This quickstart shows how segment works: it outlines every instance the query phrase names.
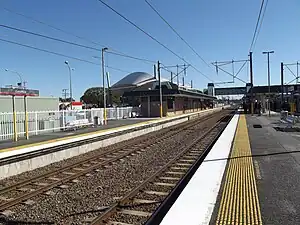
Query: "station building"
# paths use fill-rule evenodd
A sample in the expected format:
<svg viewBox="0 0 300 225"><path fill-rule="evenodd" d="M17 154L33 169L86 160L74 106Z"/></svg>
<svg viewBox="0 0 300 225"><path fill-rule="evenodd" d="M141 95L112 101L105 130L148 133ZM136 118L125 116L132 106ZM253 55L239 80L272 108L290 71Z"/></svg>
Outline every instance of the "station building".
<svg viewBox="0 0 300 225"><path fill-rule="evenodd" d="M150 74L142 72L135 72L126 76L112 86L112 91L118 92L121 96L123 104L127 104L133 106L139 106L141 115L144 117L156 117L160 116L160 101L159 82L156 77ZM165 79L161 79L162 95L163 116L167 116L197 111L208 108L213 108L214 102L217 98L215 97L204 94L199 90L188 87L181 87Z"/></svg>
<svg viewBox="0 0 300 225"><path fill-rule="evenodd" d="M262 107L263 111L268 108L268 100L270 103L270 109L273 111L279 111L283 109L293 113L297 112L298 114L300 111L300 84L286 84L282 86L280 85L270 85L270 96L269 93L269 86L263 85L265 86L254 86L252 89L253 99L256 101L261 102ZM208 90L212 89L211 93L216 96L243 95L243 100L250 104L251 94L251 84L247 83L245 87L234 87L214 88L213 84L208 84ZM280 98L283 96L283 99Z"/></svg>

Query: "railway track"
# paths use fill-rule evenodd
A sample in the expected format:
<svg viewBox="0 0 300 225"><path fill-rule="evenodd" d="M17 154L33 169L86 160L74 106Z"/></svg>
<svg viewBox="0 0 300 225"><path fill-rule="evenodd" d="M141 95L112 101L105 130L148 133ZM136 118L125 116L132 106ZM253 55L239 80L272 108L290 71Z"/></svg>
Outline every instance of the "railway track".
<svg viewBox="0 0 300 225"><path fill-rule="evenodd" d="M155 173L121 198L118 202L110 206L100 215L94 218L91 223L93 225L103 225L105 224L116 225L123 224L121 225L143 224L148 220L147 224L158 224L171 206L201 163L215 141L226 126L231 117L232 116L226 116L206 132L194 140L187 146L182 147L180 153Z"/></svg>
<svg viewBox="0 0 300 225"><path fill-rule="evenodd" d="M168 132L158 137L154 134L147 139L137 140L136 143L132 142L122 145L115 149L114 148L104 153L92 156L78 162L72 164L34 177L4 188L0 189L0 211L3 211L9 208L32 198L48 191L56 187L64 188L65 184L76 183L78 178L81 176L89 176L93 171L98 170L131 155L138 154L148 150L152 147L172 138L177 135L181 135L184 130L186 137L193 132L192 128L197 129L203 121L209 121L210 119L214 119L218 116L220 117L225 114L221 112L221 113L204 117L197 120L188 122L178 127L167 129ZM194 122L198 120L198 124ZM153 141L153 137L157 137Z"/></svg>
<svg viewBox="0 0 300 225"><path fill-rule="evenodd" d="M64 149L71 148L82 145L99 141L107 138L113 135L108 134L110 135L106 135L99 137L92 138L85 140L74 142L68 144L64 144L59 146L46 148L44 149L22 154L16 156L12 156L2 159L0 159L0 166L32 158L59 151ZM181 125L177 125L177 128L171 128L173 127L166 128L157 132L155 133L157 134L152 134L153 137L157 136L161 136L159 135L162 134L167 130L171 132L177 132L178 129L185 129L185 127L189 127L189 126L194 123L191 121L187 121L189 122L186 122ZM199 118L200 120L205 118L209 118L213 116L213 114L209 114L211 115L204 116ZM114 134L115 135L120 135L124 133L124 131L121 131ZM132 129L125 132L129 132L137 129L133 128Z"/></svg>

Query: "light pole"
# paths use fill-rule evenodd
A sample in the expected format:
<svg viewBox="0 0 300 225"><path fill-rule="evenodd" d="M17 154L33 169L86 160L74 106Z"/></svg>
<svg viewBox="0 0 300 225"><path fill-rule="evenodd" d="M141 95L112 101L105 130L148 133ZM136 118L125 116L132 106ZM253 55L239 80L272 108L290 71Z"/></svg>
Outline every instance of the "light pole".
<svg viewBox="0 0 300 225"><path fill-rule="evenodd" d="M22 85L23 83L22 77L20 73L16 71L8 70L10 69L5 69L6 72L9 72L14 73L18 75L20 80L20 84Z"/></svg>
<svg viewBox="0 0 300 225"><path fill-rule="evenodd" d="M70 97L71 111L72 109L72 104L73 100L72 95L72 82L71 69L68 61L65 61L65 63L68 67L69 73L69 83L70 93Z"/></svg>
<svg viewBox="0 0 300 225"><path fill-rule="evenodd" d="M159 87L159 91L160 105L159 103L160 107L160 118L164 117L163 116L163 107L162 103L163 105L162 94L161 80L160 69L160 62L158 61L157 71L158 73Z"/></svg>
<svg viewBox="0 0 300 225"><path fill-rule="evenodd" d="M106 114L106 98L105 83L105 74L104 65L105 67L104 62L104 52L108 50L108 48L104 47L106 48L102 48L102 70L103 86L103 97L104 113L103 117L104 121L104 124L106 124L107 117Z"/></svg>
<svg viewBox="0 0 300 225"><path fill-rule="evenodd" d="M263 53L263 54L267 54L268 66L268 91L269 95L268 93L269 97L268 102L269 114L269 118L270 116L270 97L271 99L270 94L270 70L269 55L275 52L273 51L266 51L264 52Z"/></svg>

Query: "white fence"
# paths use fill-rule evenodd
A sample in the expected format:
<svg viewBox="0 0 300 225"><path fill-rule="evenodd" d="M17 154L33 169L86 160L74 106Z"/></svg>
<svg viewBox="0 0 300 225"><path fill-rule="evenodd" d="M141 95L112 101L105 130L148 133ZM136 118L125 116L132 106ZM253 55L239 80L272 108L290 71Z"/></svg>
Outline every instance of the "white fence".
<svg viewBox="0 0 300 225"><path fill-rule="evenodd" d="M93 109L79 110L55 111L46 111L28 112L28 132L29 136L42 134L59 131L67 129L85 126L98 125L103 122L103 117L104 113L103 108L97 108ZM0 113L0 140L6 140L14 138L14 121L12 111L7 113ZM125 117L130 117L132 111L132 107L124 107L122 108L107 108L107 120L116 120L121 119ZM25 135L26 127L25 112L16 112L16 132L18 137L24 137Z"/></svg>

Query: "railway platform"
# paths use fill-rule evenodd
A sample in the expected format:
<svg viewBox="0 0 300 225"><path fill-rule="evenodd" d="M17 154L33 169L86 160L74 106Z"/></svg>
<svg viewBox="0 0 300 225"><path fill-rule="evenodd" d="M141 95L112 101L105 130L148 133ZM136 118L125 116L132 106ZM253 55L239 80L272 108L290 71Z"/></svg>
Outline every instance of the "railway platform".
<svg viewBox="0 0 300 225"><path fill-rule="evenodd" d="M42 134L34 136L30 136L29 140L24 139L24 138L19 140L15 142L11 140L0 141L0 153L9 151L14 150L21 149L28 146L35 146L47 143L50 143L58 140L67 139L73 138L79 135L85 135L91 133L97 132L101 132L105 131L109 129L113 129L121 127L125 127L129 125L132 125L153 120L149 118L136 118L132 119L110 120L107 125L96 126L96 127L79 128L75 130L61 131L49 133Z"/></svg>
<svg viewBox="0 0 300 225"><path fill-rule="evenodd" d="M280 117L254 116L241 114L234 117L190 181L162 220L161 225L171 225L187 224L191 225L208 224L228 225L232 224L279 225L283 224L288 225L300 224L300 181L298 177L300 170L300 132L285 132L278 128L280 124Z"/></svg>

